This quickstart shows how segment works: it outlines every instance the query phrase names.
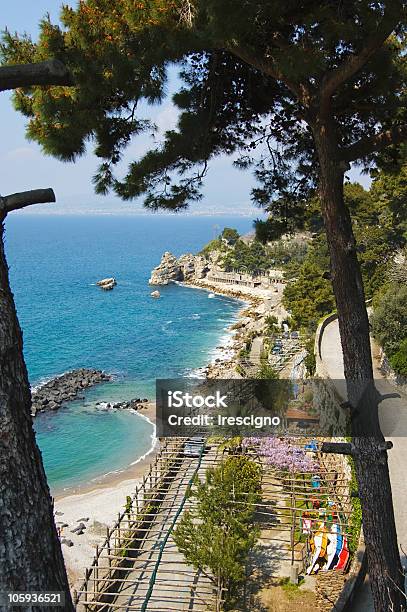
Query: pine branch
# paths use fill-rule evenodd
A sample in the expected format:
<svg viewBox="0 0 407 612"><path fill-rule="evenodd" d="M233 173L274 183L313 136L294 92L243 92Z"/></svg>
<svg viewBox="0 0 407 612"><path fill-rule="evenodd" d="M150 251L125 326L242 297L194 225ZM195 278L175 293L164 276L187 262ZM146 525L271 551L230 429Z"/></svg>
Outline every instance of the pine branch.
<svg viewBox="0 0 407 612"><path fill-rule="evenodd" d="M4 91L21 87L61 85L64 86L70 86L74 84L72 77L67 68L58 60L55 59L37 63L2 66L0 68L0 91Z"/></svg>
<svg viewBox="0 0 407 612"><path fill-rule="evenodd" d="M397 126L393 128L374 135L372 136L363 138L348 147L341 149L340 159L346 161L351 162L366 157L371 154L380 151L388 146L401 143L407 138L407 126Z"/></svg>
<svg viewBox="0 0 407 612"><path fill-rule="evenodd" d="M300 102L306 106L308 105L310 93L306 85L291 80L282 72L278 68L272 58L262 58L245 48L240 44L238 45L228 45L227 50L244 62L250 65L263 73L284 83L291 92L295 94Z"/></svg>
<svg viewBox="0 0 407 612"><path fill-rule="evenodd" d="M400 0L396 2L389 2L390 6L385 11L382 19L375 32L371 37L367 39L366 43L359 53L351 55L336 69L326 72L322 79L321 98L325 100L329 99L338 88L357 73L367 62L372 57L376 51L380 49L392 33L402 17L403 13L403 4Z"/></svg>
<svg viewBox="0 0 407 612"><path fill-rule="evenodd" d="M34 204L55 202L56 200L54 191L50 188L46 189L40 189L16 193L8 195L9 196L0 197L0 215L4 218L9 212L27 207Z"/></svg>

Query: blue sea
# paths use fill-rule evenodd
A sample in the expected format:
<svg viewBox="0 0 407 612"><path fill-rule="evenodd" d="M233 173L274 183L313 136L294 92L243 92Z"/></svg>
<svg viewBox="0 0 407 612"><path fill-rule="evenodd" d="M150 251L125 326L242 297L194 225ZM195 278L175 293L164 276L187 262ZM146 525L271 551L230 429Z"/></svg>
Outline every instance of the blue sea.
<svg viewBox="0 0 407 612"><path fill-rule="evenodd" d="M151 299L148 283L151 270L159 263L162 253L167 250L177 255L198 251L225 226L234 227L243 234L251 229L251 220L246 218L151 215L141 216L52 216L17 214L8 218L6 225L6 249L10 270L10 280L24 337L24 352L32 387L68 370L80 367L99 368L116 375L114 382L97 386L87 392L84 400L78 400L56 412L39 415L35 420L35 427L49 483L54 494L73 489L123 469L147 453L151 446L153 426L138 414L97 410L97 402L119 401L136 397L155 398L155 378L186 377L213 359L218 346L225 341L228 326L235 320L242 303L219 295L209 300L207 292L175 285L160 288L161 299ZM114 275L118 283L112 292L103 292L95 284L98 279Z"/></svg>

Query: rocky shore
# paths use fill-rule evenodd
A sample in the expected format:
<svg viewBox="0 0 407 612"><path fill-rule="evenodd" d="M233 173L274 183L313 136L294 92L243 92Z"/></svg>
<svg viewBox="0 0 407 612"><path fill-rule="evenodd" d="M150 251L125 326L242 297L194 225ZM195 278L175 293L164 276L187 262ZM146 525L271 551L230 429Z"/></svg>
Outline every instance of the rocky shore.
<svg viewBox="0 0 407 612"><path fill-rule="evenodd" d="M214 282L212 278L214 271L221 270L221 253L215 250L205 256L201 255L186 254L177 258L169 252L164 253L158 266L153 270L149 281L149 285L167 285L171 283L181 283L185 286L202 289L212 293L239 299L246 303L239 314L239 320L231 327L232 335L226 346L218 346L219 356L199 371L207 378L239 378L255 375L258 365L254 364L250 365L248 359L253 339L266 333L268 316L274 315L279 323L287 319L289 315L282 304L282 299L284 284L280 283L268 288L261 286L256 287L222 282Z"/></svg>
<svg viewBox="0 0 407 612"><path fill-rule="evenodd" d="M54 378L37 389L32 392L32 415L34 416L40 412L57 410L65 403L79 398L79 394L85 389L100 383L110 381L113 377L100 370L80 368Z"/></svg>
<svg viewBox="0 0 407 612"><path fill-rule="evenodd" d="M96 409L100 411L111 410L129 410L138 411L144 408L146 408L150 401L146 398L135 398L128 401L118 402L96 402Z"/></svg>

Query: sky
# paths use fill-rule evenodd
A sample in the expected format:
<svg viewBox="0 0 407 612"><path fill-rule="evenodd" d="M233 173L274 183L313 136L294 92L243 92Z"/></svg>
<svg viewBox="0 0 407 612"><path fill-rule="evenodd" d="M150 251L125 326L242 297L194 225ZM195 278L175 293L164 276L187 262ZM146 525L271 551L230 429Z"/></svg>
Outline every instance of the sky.
<svg viewBox="0 0 407 612"><path fill-rule="evenodd" d="M71 213L144 214L141 200L123 202L113 195L98 196L94 193L91 180L100 162L90 147L86 154L74 163L61 162L43 154L39 145L25 138L25 118L13 109L9 92L1 92L0 97L0 117L1 125L0 152L0 191L2 195L36 188L53 187L57 197L57 204L31 207L29 212L48 213L60 214ZM239 214L255 217L261 216L259 210L250 203L250 193L254 180L249 172L240 171L233 167L230 158L221 157L211 163L204 189L204 199L190 206L191 214ZM48 12L51 16L52 21L57 21L61 4L76 6L77 0L15 0L2 3L0 18L0 30L7 28L12 32L29 33L36 40L40 18ZM177 112L168 97L161 106L144 107L140 110L155 121L161 131L176 126ZM127 149L120 167L123 173L129 162L137 158L148 149L148 141L145 135L135 138ZM170 78L169 93L176 80L176 73ZM358 172L352 172L351 179L359 179Z"/></svg>

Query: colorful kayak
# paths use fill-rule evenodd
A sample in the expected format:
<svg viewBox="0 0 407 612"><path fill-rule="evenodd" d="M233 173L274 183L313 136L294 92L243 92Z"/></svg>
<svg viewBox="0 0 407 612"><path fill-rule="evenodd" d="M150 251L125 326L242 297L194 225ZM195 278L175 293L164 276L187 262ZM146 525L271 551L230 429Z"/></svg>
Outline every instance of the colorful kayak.
<svg viewBox="0 0 407 612"><path fill-rule="evenodd" d="M329 542L327 548L327 562L324 567L324 571L328 571L328 570L333 568L334 562L337 562L342 545L342 536L340 532L340 526L334 523L331 527L331 531L329 535ZM338 549L338 543L340 541L339 551Z"/></svg>
<svg viewBox="0 0 407 612"><path fill-rule="evenodd" d="M339 560L339 556L342 549L343 541L343 537L340 530L340 526L338 524L337 526L338 531L337 534L337 545L335 554L328 568L329 569L334 569Z"/></svg>
<svg viewBox="0 0 407 612"><path fill-rule="evenodd" d="M319 528L319 529L311 540L311 548L313 552L311 562L306 572L308 575L320 568L319 567L318 560L321 558L325 558L327 549L328 539L325 530L323 530L324 524L322 523Z"/></svg>
<svg viewBox="0 0 407 612"><path fill-rule="evenodd" d="M349 560L350 553L349 552L348 548L347 537L343 535L343 539L341 551L340 550L338 561L334 568L336 570L340 570L345 569Z"/></svg>

